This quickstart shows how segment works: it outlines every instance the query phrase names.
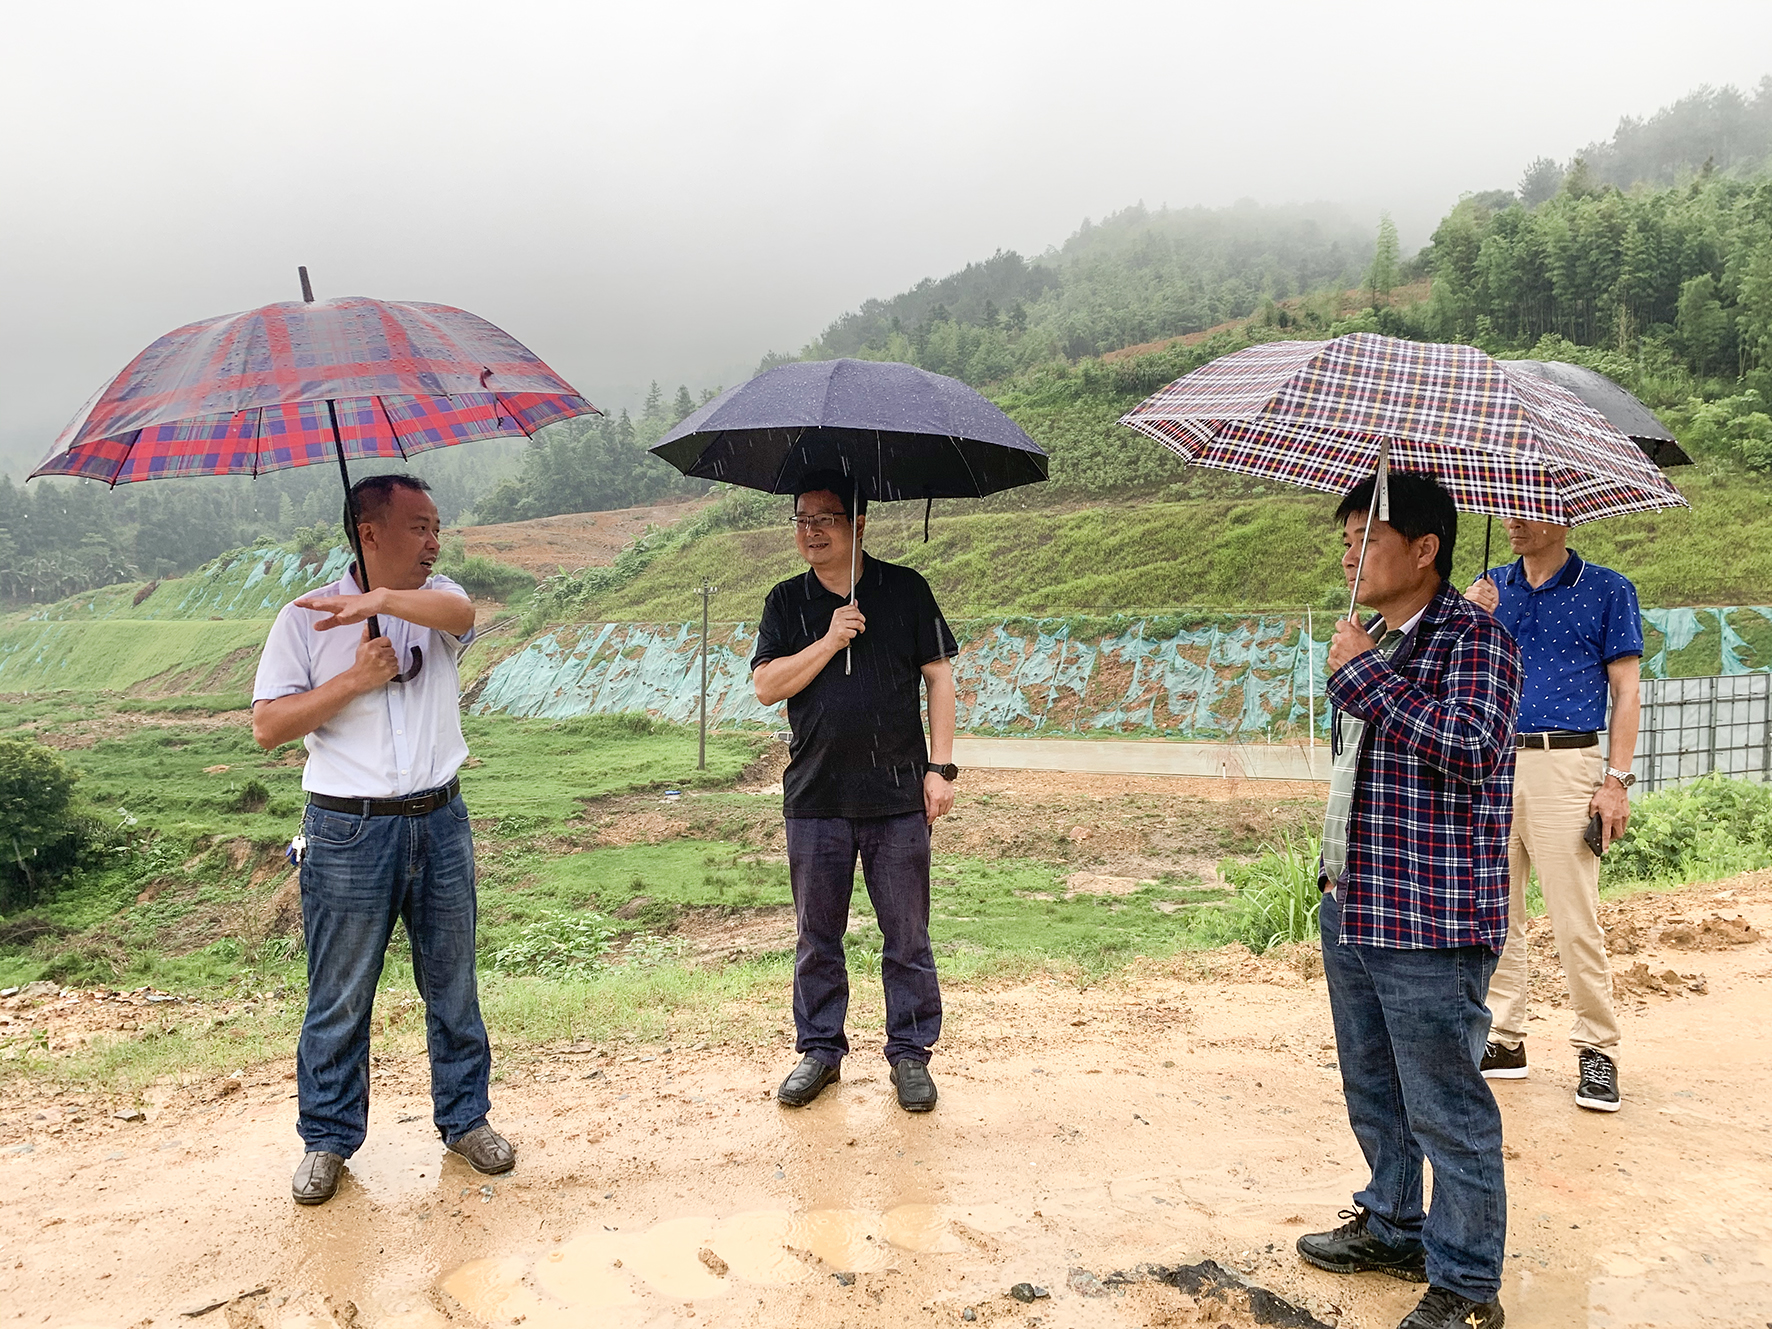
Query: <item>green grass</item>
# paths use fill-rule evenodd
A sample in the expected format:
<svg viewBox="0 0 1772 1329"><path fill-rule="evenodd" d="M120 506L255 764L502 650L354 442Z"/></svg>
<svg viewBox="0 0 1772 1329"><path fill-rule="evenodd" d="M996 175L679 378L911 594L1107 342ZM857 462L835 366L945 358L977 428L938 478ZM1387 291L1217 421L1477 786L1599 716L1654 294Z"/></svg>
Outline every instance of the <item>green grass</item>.
<svg viewBox="0 0 1772 1329"><path fill-rule="evenodd" d="M463 730L476 764L461 772L464 795L474 817L529 818L544 823L561 823L579 811L585 801L632 790L672 787L692 789L728 787L766 741L755 735L717 734L708 738L706 771L697 770L697 734L694 729L631 715L577 717L569 720L520 719L498 716L463 716Z"/></svg>
<svg viewBox="0 0 1772 1329"><path fill-rule="evenodd" d="M922 570L950 619L1161 609L1183 606L1282 607L1343 603L1339 537L1329 522L1332 498L1290 491L1259 498L1101 504L1074 510L1042 509L936 515L929 544L922 543L922 519L880 512L871 523L866 546L885 559ZM1599 522L1576 529L1571 541L1586 557L1623 572L1637 584L1642 603L1651 606L1772 604L1772 490L1737 473L1696 468L1672 473L1694 508ZM720 585L713 612L724 621L753 621L770 586L803 568L785 528L710 534L649 565L629 582L594 597L581 613L586 620L684 622L700 613L693 587L706 575ZM1476 576L1482 561L1485 519L1462 518L1453 575L1460 588ZM1496 524L1490 562L1510 560L1504 533ZM1771 630L1757 646L1763 658L1772 658Z"/></svg>
<svg viewBox="0 0 1772 1329"><path fill-rule="evenodd" d="M124 692L154 684L167 689L206 691L240 691L248 687L271 622L247 619L157 622L116 618L89 622L30 622L15 618L0 624L0 694L55 690Z"/></svg>

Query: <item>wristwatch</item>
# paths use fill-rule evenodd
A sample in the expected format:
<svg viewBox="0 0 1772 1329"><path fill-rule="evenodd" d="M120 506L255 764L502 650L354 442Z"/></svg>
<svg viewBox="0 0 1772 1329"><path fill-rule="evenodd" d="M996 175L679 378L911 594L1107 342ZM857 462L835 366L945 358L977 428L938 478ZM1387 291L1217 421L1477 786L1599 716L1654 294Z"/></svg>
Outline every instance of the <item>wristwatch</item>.
<svg viewBox="0 0 1772 1329"><path fill-rule="evenodd" d="M952 763L942 764L926 763L926 773L938 774L950 782L956 781L959 772L959 767Z"/></svg>
<svg viewBox="0 0 1772 1329"><path fill-rule="evenodd" d="M1618 780L1624 788L1628 789L1636 783L1637 777L1632 772L1617 770L1607 765L1605 775Z"/></svg>

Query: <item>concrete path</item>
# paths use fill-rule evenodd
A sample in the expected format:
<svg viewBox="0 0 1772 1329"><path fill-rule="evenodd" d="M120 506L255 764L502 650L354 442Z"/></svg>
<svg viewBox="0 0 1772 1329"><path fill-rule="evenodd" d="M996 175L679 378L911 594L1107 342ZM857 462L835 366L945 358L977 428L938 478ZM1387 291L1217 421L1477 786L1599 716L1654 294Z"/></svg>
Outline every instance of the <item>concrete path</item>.
<svg viewBox="0 0 1772 1329"><path fill-rule="evenodd" d="M1220 744L1156 740L1012 739L957 737L954 761L963 768L1070 771L1110 774L1142 774L1327 781L1329 774L1328 746L1320 744L1310 753L1303 744Z"/></svg>

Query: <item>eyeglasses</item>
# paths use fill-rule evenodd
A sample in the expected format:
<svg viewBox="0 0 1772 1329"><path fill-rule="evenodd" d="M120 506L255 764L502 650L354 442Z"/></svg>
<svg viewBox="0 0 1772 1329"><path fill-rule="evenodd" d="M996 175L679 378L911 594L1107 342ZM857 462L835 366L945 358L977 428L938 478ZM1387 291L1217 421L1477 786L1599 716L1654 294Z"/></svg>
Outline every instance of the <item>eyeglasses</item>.
<svg viewBox="0 0 1772 1329"><path fill-rule="evenodd" d="M839 523L849 520L845 513L822 513L792 517L789 523L800 531L809 533L813 531L828 531Z"/></svg>

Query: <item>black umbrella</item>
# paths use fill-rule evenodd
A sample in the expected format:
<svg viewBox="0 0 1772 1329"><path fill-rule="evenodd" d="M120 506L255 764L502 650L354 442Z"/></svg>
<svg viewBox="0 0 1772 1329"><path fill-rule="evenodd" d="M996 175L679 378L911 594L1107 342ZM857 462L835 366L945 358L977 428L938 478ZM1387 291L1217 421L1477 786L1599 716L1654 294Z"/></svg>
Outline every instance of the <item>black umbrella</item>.
<svg viewBox="0 0 1772 1329"><path fill-rule="evenodd" d="M1505 373L1522 370L1567 389L1633 440L1649 459L1662 469L1691 464L1691 459L1679 446L1673 435L1641 401L1608 377L1584 366L1554 361L1518 360L1500 362Z"/></svg>
<svg viewBox="0 0 1772 1329"><path fill-rule="evenodd" d="M1691 464L1691 458L1684 452L1673 435L1646 405L1612 379L1588 367L1565 362L1529 360L1499 361L1505 373L1523 372L1555 384L1572 393L1631 439L1651 462L1662 470ZM1493 518L1486 525L1482 572L1488 568Z"/></svg>
<svg viewBox="0 0 1772 1329"><path fill-rule="evenodd" d="M935 497L976 497L1047 479L1048 455L997 407L964 383L903 363L844 359L784 364L724 393L683 420L650 450L687 475L774 493L791 494L805 474L829 468L851 478L858 493L883 501L921 498L926 501L925 533ZM850 601L854 603L855 553L852 545Z"/></svg>

